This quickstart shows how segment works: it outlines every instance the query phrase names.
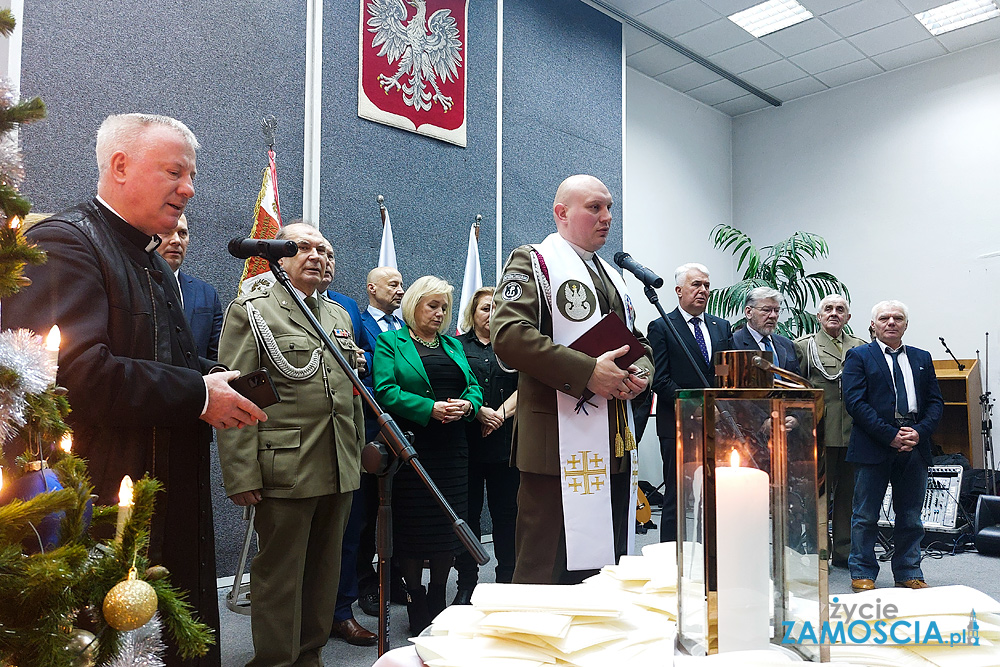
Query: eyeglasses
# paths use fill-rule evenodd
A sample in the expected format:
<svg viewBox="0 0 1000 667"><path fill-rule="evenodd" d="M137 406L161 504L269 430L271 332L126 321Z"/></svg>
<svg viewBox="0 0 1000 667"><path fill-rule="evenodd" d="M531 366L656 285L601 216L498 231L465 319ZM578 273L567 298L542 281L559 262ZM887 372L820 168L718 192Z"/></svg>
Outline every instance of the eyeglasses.
<svg viewBox="0 0 1000 667"><path fill-rule="evenodd" d="M771 307L759 307L755 306L751 308L767 314L779 314L781 309L779 306Z"/></svg>

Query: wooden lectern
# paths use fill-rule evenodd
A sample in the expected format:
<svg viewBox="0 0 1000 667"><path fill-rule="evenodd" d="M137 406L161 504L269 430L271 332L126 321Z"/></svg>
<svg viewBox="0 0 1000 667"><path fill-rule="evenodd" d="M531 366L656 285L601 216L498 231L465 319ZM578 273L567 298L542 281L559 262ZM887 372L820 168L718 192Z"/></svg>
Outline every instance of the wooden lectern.
<svg viewBox="0 0 1000 667"><path fill-rule="evenodd" d="M943 416L933 439L947 454L960 453L967 457L974 467L981 469L985 467L981 415L980 396L982 392L981 375L978 361L974 359L959 359L966 368L960 372L951 358L944 360L934 360L933 363L944 402Z"/></svg>

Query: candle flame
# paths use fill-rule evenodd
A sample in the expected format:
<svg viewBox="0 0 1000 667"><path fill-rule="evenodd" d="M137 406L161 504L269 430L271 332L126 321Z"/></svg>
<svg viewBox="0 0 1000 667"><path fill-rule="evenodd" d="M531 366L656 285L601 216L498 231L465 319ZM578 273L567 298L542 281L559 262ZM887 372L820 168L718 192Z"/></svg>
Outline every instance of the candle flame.
<svg viewBox="0 0 1000 667"><path fill-rule="evenodd" d="M730 459L730 467L740 467L741 463L739 452L735 449L731 452Z"/></svg>
<svg viewBox="0 0 1000 667"><path fill-rule="evenodd" d="M125 475L122 480L120 487L119 498L119 507L130 507L133 503L133 483L129 475Z"/></svg>
<svg viewBox="0 0 1000 667"><path fill-rule="evenodd" d="M58 351L60 346L60 341L61 337L58 325L53 325L46 337L46 350L51 351Z"/></svg>
<svg viewBox="0 0 1000 667"><path fill-rule="evenodd" d="M61 439L60 443L60 447L64 452L69 453L72 451L72 435L69 433L65 433Z"/></svg>
<svg viewBox="0 0 1000 667"><path fill-rule="evenodd" d="M18 216L14 216L8 220L8 227L13 230L19 229L21 225L21 220Z"/></svg>

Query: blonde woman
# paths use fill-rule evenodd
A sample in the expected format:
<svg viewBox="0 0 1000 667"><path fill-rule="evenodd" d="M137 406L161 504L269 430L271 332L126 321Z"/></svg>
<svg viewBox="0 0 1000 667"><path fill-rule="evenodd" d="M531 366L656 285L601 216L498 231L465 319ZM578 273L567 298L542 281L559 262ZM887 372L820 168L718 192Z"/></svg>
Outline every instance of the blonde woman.
<svg viewBox="0 0 1000 667"><path fill-rule="evenodd" d="M388 331L377 337L374 355L374 386L378 402L399 421L400 427L415 434L413 445L424 467L459 516L467 516L468 449L464 422L474 421L482 403L482 391L468 364L461 344L454 338L444 334L450 327L453 287L444 280L433 276L425 276L416 280L406 292L401 304L405 326L395 331ZM407 608L412 632L418 635L445 606L445 586L455 555L463 549L448 520L410 467L404 466L395 477L393 499L393 548L411 600ZM425 559L430 562L430 578L426 594L422 584L422 570Z"/></svg>

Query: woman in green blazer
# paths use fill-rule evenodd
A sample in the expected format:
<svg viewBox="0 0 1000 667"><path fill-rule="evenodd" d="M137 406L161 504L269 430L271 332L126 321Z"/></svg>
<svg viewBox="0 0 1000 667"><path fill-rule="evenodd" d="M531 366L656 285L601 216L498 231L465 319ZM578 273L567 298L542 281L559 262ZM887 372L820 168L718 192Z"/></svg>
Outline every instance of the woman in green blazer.
<svg viewBox="0 0 1000 667"><path fill-rule="evenodd" d="M404 296L401 306L406 327L381 334L376 340L373 362L374 387L379 404L397 419L401 428L414 432L414 446L424 467L459 516L467 516L468 448L463 421L473 421L483 401L482 391L468 364L462 346L456 339L443 334L450 327L453 287L445 281L433 276L424 276L413 283ZM445 586L455 555L463 548L452 530L450 520L442 512L411 468L405 465L395 476L393 491L393 548L411 600L407 607L412 632L418 635L445 606ZM430 562L430 578L427 591L422 587L422 570L425 559Z"/></svg>

